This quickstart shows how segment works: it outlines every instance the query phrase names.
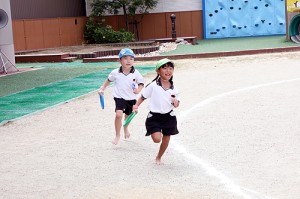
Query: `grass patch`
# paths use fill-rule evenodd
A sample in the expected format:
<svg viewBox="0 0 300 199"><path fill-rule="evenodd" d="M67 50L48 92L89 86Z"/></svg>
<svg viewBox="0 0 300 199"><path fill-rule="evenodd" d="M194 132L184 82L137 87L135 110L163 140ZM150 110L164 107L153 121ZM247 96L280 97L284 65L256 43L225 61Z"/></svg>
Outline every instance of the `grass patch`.
<svg viewBox="0 0 300 199"><path fill-rule="evenodd" d="M27 71L29 72L20 73L12 75L4 76L0 78L0 97L14 93L22 91L49 84L50 83L71 79L79 76L86 75L91 73L98 72L107 68L112 68L118 66L118 63L112 63L106 62L108 63L88 64L82 64L74 63L76 64L68 63L68 65L63 63L57 64L50 65L52 64L45 65L42 64L31 67L34 68L38 68L37 70ZM24 67L24 64L21 66Z"/></svg>

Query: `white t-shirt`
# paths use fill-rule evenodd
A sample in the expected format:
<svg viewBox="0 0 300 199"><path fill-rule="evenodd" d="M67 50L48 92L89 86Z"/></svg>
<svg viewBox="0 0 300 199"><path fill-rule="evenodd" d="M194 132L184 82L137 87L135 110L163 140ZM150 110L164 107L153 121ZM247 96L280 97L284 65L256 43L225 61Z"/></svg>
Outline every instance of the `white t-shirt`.
<svg viewBox="0 0 300 199"><path fill-rule="evenodd" d="M166 90L161 86L160 79L157 79L157 80L151 83L143 89L142 96L147 99L149 98L148 108L151 112L160 113L162 114L170 112L174 107L172 104L172 95L176 95L176 99L180 101L179 94L179 93L175 86L173 85L168 89Z"/></svg>
<svg viewBox="0 0 300 199"><path fill-rule="evenodd" d="M120 98L122 98L126 100L132 100L136 99L136 95L137 94L133 93L134 88L137 88L139 84L144 84L144 79L142 75L132 66L132 68L128 75L127 73L126 76L122 71L122 67L115 69L108 75L108 79L110 82L114 82L114 84L113 97Z"/></svg>

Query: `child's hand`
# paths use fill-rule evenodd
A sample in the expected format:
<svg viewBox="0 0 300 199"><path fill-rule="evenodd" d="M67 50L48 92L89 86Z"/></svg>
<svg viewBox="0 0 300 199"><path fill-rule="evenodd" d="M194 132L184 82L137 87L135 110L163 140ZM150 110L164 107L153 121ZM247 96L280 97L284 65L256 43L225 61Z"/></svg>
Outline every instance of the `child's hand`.
<svg viewBox="0 0 300 199"><path fill-rule="evenodd" d="M133 93L135 94L139 94L140 93L140 89L139 88L135 88L134 90L133 88Z"/></svg>
<svg viewBox="0 0 300 199"><path fill-rule="evenodd" d="M103 87L100 87L99 91L98 89L98 94L101 95L105 94L104 93L104 91Z"/></svg>
<svg viewBox="0 0 300 199"><path fill-rule="evenodd" d="M104 91L103 90L99 90L98 93L99 95L103 95L104 93Z"/></svg>
<svg viewBox="0 0 300 199"><path fill-rule="evenodd" d="M172 104L176 109L179 105L179 102L181 102L177 100L175 95L171 95L172 99L171 98L172 102Z"/></svg>
<svg viewBox="0 0 300 199"><path fill-rule="evenodd" d="M135 83L132 84L133 93L135 94L139 94L140 90L137 84Z"/></svg>
<svg viewBox="0 0 300 199"><path fill-rule="evenodd" d="M138 105L133 105L133 112L138 112Z"/></svg>
<svg viewBox="0 0 300 199"><path fill-rule="evenodd" d="M133 89L133 93L138 94L140 93L144 86L142 84L138 85L136 83Z"/></svg>

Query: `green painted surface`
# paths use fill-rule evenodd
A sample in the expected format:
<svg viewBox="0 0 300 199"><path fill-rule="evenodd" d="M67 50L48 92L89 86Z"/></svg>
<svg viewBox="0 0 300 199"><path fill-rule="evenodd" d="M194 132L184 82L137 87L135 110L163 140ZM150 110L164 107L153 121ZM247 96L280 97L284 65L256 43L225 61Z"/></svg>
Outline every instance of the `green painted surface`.
<svg viewBox="0 0 300 199"><path fill-rule="evenodd" d="M267 37L257 37L239 38L217 39L198 40L197 45L179 45L176 50L171 51L161 54L164 55L189 54L195 54L206 53L236 51L248 50L265 49L276 48L287 47L298 46L300 45L290 41L286 41L286 36L269 36Z"/></svg>
<svg viewBox="0 0 300 199"><path fill-rule="evenodd" d="M0 78L0 123L6 120L11 120L46 108L67 101L98 89L111 70L119 66L119 62L109 62L83 63L79 61L68 63L35 63L17 64L17 68L28 68L39 69L12 75L4 76ZM198 41L198 45L179 45L177 49L166 53L162 53L162 55L191 54L232 51L249 50L298 46L300 45L285 40L285 36L270 36L268 37L258 37L240 38L218 39L202 40ZM143 75L154 71L154 66L146 65L136 66Z"/></svg>
<svg viewBox="0 0 300 199"><path fill-rule="evenodd" d="M70 62L68 67L65 63L61 63L61 67L58 63L54 66L52 65L37 71L31 71L24 73L20 73L21 77L17 77L16 75L6 76L4 77L10 77L8 81L1 78L2 83L8 84L14 81L16 85L20 84L24 84L24 81L35 82L35 84L31 84L27 90L26 86L22 91L5 95L0 98L0 123L4 121L16 119L17 118L64 102L83 95L98 89L99 87L105 80L112 69L119 66L119 63L105 63L102 67L100 63L92 63L98 66L97 67L93 66L87 70L88 65L84 63L83 67L74 67ZM144 74L154 70L154 66L146 65L141 66L136 66L139 71ZM50 68L52 69L55 67L55 72L50 72L53 70L46 70ZM75 77L72 77L81 73L86 74ZM32 87L37 84L39 86ZM90 72L95 70L97 72ZM42 71L39 73L35 72ZM72 72L71 70L76 70ZM19 85L19 90L21 85ZM11 91L15 89L10 89ZM48 82L52 81L52 83Z"/></svg>

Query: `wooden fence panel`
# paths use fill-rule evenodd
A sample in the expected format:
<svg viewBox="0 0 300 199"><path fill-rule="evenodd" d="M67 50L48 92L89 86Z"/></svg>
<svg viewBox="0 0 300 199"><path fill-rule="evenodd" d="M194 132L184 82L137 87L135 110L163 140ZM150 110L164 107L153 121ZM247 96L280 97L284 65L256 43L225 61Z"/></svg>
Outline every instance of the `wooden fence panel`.
<svg viewBox="0 0 300 199"><path fill-rule="evenodd" d="M80 45L84 43L84 35L85 25L88 18L86 17L73 17L68 18L41 19L29 20L13 20L13 31L15 50L18 51L23 51L32 50L65 46ZM163 38L168 38L172 37L172 26L170 17L172 13L154 13L145 15L142 21L139 25L139 40L145 40ZM197 36L199 39L203 39L202 11L190 11L188 12L173 12L176 16L176 31L177 37ZM115 30L125 29L125 21L124 16L119 15L115 16L106 16L106 23L111 26ZM130 25L130 30L133 30L133 24Z"/></svg>
<svg viewBox="0 0 300 199"><path fill-rule="evenodd" d="M181 12L183 13L178 13L178 19L175 21L177 22L176 27L179 31L178 34L182 36L193 36L191 35L192 31L192 25L193 27L192 21L192 17L191 12Z"/></svg>
<svg viewBox="0 0 300 199"><path fill-rule="evenodd" d="M176 33L177 37L181 37L196 36L200 39L203 39L202 16L202 11L189 11L187 12L160 13L154 13L145 15L142 21L139 25L139 34L140 40L145 40L157 38L165 38L172 37L172 23L170 18L171 14L176 14L175 26L176 24ZM106 16L105 19L106 23L112 26L114 30L120 30L121 28L125 28L125 21L123 16ZM133 29L132 24L130 28L131 32Z"/></svg>
<svg viewBox="0 0 300 199"><path fill-rule="evenodd" d="M143 19L141 24L139 25L140 39L143 40L158 38L162 38L166 37L166 25L165 14L163 13L158 13L160 14L150 15L145 15Z"/></svg>
<svg viewBox="0 0 300 199"><path fill-rule="evenodd" d="M26 50L41 49L45 48L44 47L44 42L42 25L42 21L40 20L24 20L25 36L26 46Z"/></svg>
<svg viewBox="0 0 300 199"><path fill-rule="evenodd" d="M172 14L175 14L176 16L175 27L176 25L176 34L178 38L180 35L180 29L179 31L177 22L179 17L178 13L165 13L165 21L167 22L166 31L167 29L166 33L165 38L171 38L172 36L172 23L171 18L170 18Z"/></svg>
<svg viewBox="0 0 300 199"><path fill-rule="evenodd" d="M200 40L203 40L204 37L203 32L203 21L202 12L195 11L191 12L192 14L191 21L192 27L192 31L190 36L198 36L196 37Z"/></svg>
<svg viewBox="0 0 300 199"><path fill-rule="evenodd" d="M86 18L60 18L59 27L60 25L60 34L61 46L65 46L80 45L84 43L84 31L86 22Z"/></svg>
<svg viewBox="0 0 300 199"><path fill-rule="evenodd" d="M13 21L12 23L13 33L14 43L14 47L15 51L20 51L26 49L25 31L24 28L24 22L23 20L19 20L17 21Z"/></svg>
<svg viewBox="0 0 300 199"><path fill-rule="evenodd" d="M15 51L26 51L64 46L80 45L84 43L84 34L85 26L87 19L86 17L78 17L76 18L59 18L47 19L25 20L13 20L13 32Z"/></svg>
<svg viewBox="0 0 300 199"><path fill-rule="evenodd" d="M84 33L87 20L87 18L85 17L77 17L76 20L77 18L77 23L74 31L76 31L76 45L81 45L85 43L84 37Z"/></svg>
<svg viewBox="0 0 300 199"><path fill-rule="evenodd" d="M75 23L76 23L76 19L72 18L60 18L59 27L60 25L60 30L61 46L67 46L78 45L77 36L77 27Z"/></svg>
<svg viewBox="0 0 300 199"><path fill-rule="evenodd" d="M60 35L60 29L58 25L56 24L59 24L59 19L57 18L53 19L50 19L42 20L43 30L44 48L48 48L59 47L61 46Z"/></svg>

